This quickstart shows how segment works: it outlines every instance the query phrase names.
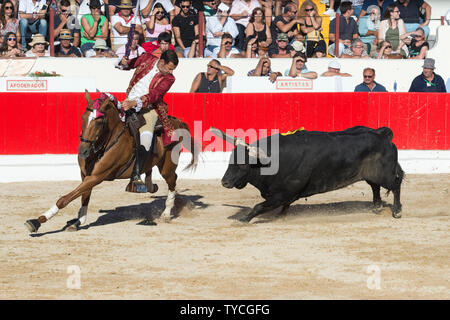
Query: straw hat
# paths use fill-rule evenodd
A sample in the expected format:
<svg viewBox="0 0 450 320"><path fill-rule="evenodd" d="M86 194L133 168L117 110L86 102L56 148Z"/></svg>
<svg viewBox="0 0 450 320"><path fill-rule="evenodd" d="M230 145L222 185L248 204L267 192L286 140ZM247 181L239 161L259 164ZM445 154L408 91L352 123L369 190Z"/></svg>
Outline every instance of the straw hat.
<svg viewBox="0 0 450 320"><path fill-rule="evenodd" d="M28 44L32 47L36 44L42 44L47 45L49 44L45 39L44 35L40 34L34 34L32 37L32 41Z"/></svg>
<svg viewBox="0 0 450 320"><path fill-rule="evenodd" d="M116 6L119 8L122 9L131 9L135 7L132 4L131 0L121 0L120 4Z"/></svg>
<svg viewBox="0 0 450 320"><path fill-rule="evenodd" d="M72 40L73 38L69 29L61 29L59 37L60 40Z"/></svg>

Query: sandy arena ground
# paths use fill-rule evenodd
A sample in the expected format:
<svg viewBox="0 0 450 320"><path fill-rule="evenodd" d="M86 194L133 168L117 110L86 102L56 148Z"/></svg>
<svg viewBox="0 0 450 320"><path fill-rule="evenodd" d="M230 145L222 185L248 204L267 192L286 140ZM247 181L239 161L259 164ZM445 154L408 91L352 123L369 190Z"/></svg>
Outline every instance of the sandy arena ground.
<svg viewBox="0 0 450 320"><path fill-rule="evenodd" d="M235 221L261 200L258 191L250 185L241 191L222 188L218 180L203 181L179 180L179 204L193 203L196 207L185 205L171 222L148 226L137 225L144 218L157 217L163 211L167 188L164 182L159 181L160 190L154 196L123 192L128 181L105 182L93 190L89 210L87 227L75 232L61 231L67 221L76 217L80 203L78 198L42 227L36 235L30 235L23 223L45 212L62 195L71 191L78 182L36 182L0 184L0 299L450 299L450 230L450 174L435 175L408 175L402 189L403 218L393 219L388 206L378 215L372 212L370 187L364 182L333 192L298 200L291 208L285 218L278 218L276 212L266 214L245 225ZM391 193L387 198L383 189L382 199L389 204L394 200Z"/></svg>

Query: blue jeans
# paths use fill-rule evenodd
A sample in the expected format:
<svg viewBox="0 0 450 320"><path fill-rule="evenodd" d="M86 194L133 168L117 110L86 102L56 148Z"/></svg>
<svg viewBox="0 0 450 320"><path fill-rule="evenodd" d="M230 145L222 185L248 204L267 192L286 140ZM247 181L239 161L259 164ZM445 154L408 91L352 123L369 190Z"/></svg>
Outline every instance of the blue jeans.
<svg viewBox="0 0 450 320"><path fill-rule="evenodd" d="M405 28L407 33L410 32L415 31L421 25L418 23L405 23ZM426 36L427 38L428 36L430 31L429 26L423 26L422 28L424 29Z"/></svg>
<svg viewBox="0 0 450 320"><path fill-rule="evenodd" d="M19 23L19 27L21 35L22 48L27 48L27 36L27 31L30 30L32 35L33 34L37 34L38 33L44 35L45 38L47 34L47 22L45 19L35 20L36 21L30 23L27 19L20 19Z"/></svg>

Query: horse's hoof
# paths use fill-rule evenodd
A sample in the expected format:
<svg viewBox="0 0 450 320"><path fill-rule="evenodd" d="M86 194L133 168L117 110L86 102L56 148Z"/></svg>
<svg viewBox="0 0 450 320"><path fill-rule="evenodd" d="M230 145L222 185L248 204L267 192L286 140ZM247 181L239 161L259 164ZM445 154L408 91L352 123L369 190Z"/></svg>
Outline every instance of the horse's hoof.
<svg viewBox="0 0 450 320"><path fill-rule="evenodd" d="M379 215L381 214L383 210L383 206L381 205L376 205L372 210L374 213Z"/></svg>
<svg viewBox="0 0 450 320"><path fill-rule="evenodd" d="M402 217L402 216L401 212L393 212L392 216L394 216L392 217L398 219Z"/></svg>
<svg viewBox="0 0 450 320"><path fill-rule="evenodd" d="M161 222L167 223L171 222L172 218L170 214L166 215L168 214L162 214L160 217Z"/></svg>
<svg viewBox="0 0 450 320"><path fill-rule="evenodd" d="M72 232L78 231L80 228L81 223L79 219L74 219L69 221L68 221L65 228L65 231Z"/></svg>
<svg viewBox="0 0 450 320"><path fill-rule="evenodd" d="M148 192L151 193L155 193L157 192L159 188L157 184L150 184L152 185L148 188Z"/></svg>
<svg viewBox="0 0 450 320"><path fill-rule="evenodd" d="M37 232L37 231L41 225L41 223L36 219L30 219L25 222L25 225L29 231L33 233L33 232Z"/></svg>
<svg viewBox="0 0 450 320"><path fill-rule="evenodd" d="M238 219L239 222L244 223L249 223L251 220L252 219L247 216L245 216L243 217Z"/></svg>

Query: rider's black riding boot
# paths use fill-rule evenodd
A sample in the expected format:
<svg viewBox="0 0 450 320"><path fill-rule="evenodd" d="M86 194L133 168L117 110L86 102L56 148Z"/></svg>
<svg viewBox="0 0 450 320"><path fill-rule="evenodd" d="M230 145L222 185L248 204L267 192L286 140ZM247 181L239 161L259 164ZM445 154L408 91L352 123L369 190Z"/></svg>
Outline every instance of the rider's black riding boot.
<svg viewBox="0 0 450 320"><path fill-rule="evenodd" d="M140 193L144 193L148 191L145 182L141 180L140 175L144 169L145 164L149 153L144 146L140 145L135 152L136 158L134 167L130 182L130 191L127 187L127 191Z"/></svg>

